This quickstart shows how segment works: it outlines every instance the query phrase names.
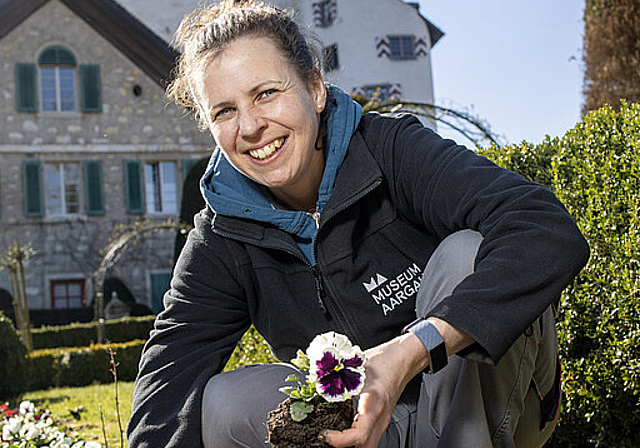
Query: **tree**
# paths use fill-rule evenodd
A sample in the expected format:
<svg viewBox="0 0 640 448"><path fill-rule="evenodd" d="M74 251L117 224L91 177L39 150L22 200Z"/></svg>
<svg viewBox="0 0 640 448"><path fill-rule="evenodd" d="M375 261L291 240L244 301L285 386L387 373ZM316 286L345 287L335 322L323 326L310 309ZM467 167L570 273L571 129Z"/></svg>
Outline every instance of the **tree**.
<svg viewBox="0 0 640 448"><path fill-rule="evenodd" d="M633 102L640 102L640 2L636 0L586 0L585 12L584 57L585 69L583 91L585 98L583 113L597 109L605 104L609 104L617 110L620 106L620 99L626 99Z"/></svg>

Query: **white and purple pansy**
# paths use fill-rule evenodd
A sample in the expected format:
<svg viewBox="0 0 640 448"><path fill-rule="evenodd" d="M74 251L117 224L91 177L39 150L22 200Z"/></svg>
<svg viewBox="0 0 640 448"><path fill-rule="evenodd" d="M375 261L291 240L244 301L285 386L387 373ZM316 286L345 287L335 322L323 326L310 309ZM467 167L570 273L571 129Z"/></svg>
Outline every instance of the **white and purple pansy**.
<svg viewBox="0 0 640 448"><path fill-rule="evenodd" d="M316 392L326 400L330 402L344 401L360 393L365 381L364 354L360 347L352 345L346 336L334 332L330 332L318 336L312 341L307 351L310 367L308 382L315 384Z"/></svg>

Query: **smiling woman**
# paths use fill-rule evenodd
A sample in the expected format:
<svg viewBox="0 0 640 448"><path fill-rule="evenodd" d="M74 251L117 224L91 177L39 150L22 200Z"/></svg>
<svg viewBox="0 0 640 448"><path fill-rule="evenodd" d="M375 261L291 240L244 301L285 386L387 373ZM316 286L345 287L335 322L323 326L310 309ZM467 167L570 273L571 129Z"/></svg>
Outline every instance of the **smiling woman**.
<svg viewBox="0 0 640 448"><path fill-rule="evenodd" d="M176 77L168 89L168 96L193 112L202 127L211 133L217 145L199 185L206 203L177 262L169 290L141 360L128 430L130 447L255 447L267 445L266 415L287 397L279 391L289 374L303 375L287 365L257 365L221 374L227 358L252 323L281 359L290 359L319 334L338 332L365 350L362 356L342 356L338 352L312 357L321 393L334 397L358 394L358 410L350 429L322 432L318 447L411 448L418 446L496 446L541 447L555 427L560 375L551 304L586 262L588 247L563 205L546 189L508 171L424 127L415 117L368 114L341 89L324 83L317 55L288 12L254 0L226 0L188 15L175 37L182 50Z"/></svg>
<svg viewBox="0 0 640 448"><path fill-rule="evenodd" d="M256 182L268 188L280 203L293 210L311 210L315 205L324 167L323 149L315 150L321 113L325 106L326 90L319 72L315 75L310 84L300 77L271 38L247 36L239 38L224 51L208 63L197 85L201 107L206 111L205 116L210 131L229 162L239 171Z"/></svg>

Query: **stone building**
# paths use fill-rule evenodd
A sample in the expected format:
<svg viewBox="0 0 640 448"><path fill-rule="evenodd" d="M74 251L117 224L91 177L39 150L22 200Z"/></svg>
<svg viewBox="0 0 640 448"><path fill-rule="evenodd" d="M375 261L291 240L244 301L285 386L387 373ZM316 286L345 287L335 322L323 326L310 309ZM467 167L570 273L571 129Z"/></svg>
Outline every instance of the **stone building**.
<svg viewBox="0 0 640 448"><path fill-rule="evenodd" d="M182 182L193 163L210 152L212 141L209 135L197 131L192 120L164 99L164 87L176 56L167 43L112 0L10 0L0 3L0 50L3 56L0 66L0 204L0 253L16 240L23 244L31 243L36 252L26 265L26 289L30 310L56 310L47 314L79 314L72 311L85 310L89 316L93 294L92 275L101 260L100 252L117 226L142 220L161 221L178 216ZM157 311L172 268L174 231L164 231L141 239L108 274L115 282L126 287L136 302ZM9 276L6 271L0 271L0 292L6 298L11 291Z"/></svg>
<svg viewBox="0 0 640 448"><path fill-rule="evenodd" d="M442 31L419 13L418 4L396 0L270 0L266 2L295 11L298 23L306 24L308 34L318 37L325 59L325 78L350 93L371 97L376 91L381 99L392 97L407 99L417 102L434 103L434 96L431 65L431 50L443 35ZM212 1L194 0L116 0L166 41L170 41L182 17L198 6Z"/></svg>
<svg viewBox="0 0 640 448"><path fill-rule="evenodd" d="M26 265L26 287L30 310L45 310L48 322L78 319L80 310L90 319L93 294L92 276L101 261L100 253L117 226L145 219L159 222L178 215L183 179L196 161L209 153L213 144L210 135L198 132L193 121L164 99L164 88L177 54L168 43L183 16L203 0L3 0L0 4L0 50L2 54L0 91L0 254L16 239L22 244L30 243L37 252ZM376 91L382 98L395 96L428 103L434 102L430 52L443 33L418 13L417 5L395 0L305 0L271 0L276 4L295 10L299 21L318 37L324 50L326 79L355 94L370 96ZM109 273L112 283L132 294L127 298L154 311L159 310L172 267L175 231L167 231L142 238ZM6 307L11 290L8 272L0 270L0 308Z"/></svg>

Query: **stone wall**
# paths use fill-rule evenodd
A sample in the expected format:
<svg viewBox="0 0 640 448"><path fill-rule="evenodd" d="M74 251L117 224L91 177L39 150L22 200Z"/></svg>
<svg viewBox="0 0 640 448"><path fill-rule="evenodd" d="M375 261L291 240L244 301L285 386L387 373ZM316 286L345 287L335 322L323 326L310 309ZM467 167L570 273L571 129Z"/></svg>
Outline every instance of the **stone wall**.
<svg viewBox="0 0 640 448"><path fill-rule="evenodd" d="M86 296L89 301L93 293L90 276L100 262L100 252L118 224L130 224L139 219L164 220L168 215L129 215L125 213L125 199L123 161L128 158L146 161L176 161L178 165L178 183L182 180L181 160L198 158L208 155L213 144L210 135L198 131L194 121L165 100L162 88L86 23L57 0L50 0L0 41L0 51L3 56L0 69L0 133L0 253L16 238L22 244L31 243L37 252L26 266L27 293L30 307L36 309L51 308L49 285L52 279L84 278L86 282ZM16 111L15 63L36 63L39 53L50 45L61 45L73 52L78 64L100 64L102 103L102 113L21 113ZM43 162L81 162L88 159L101 159L106 214L95 216L80 215L66 218L44 217L29 218L24 215L23 181L22 164L29 159ZM124 281L139 302L150 305L149 273L172 270L174 232L166 231L146 238L132 248L111 273ZM11 291L8 274L0 271L0 287Z"/></svg>

